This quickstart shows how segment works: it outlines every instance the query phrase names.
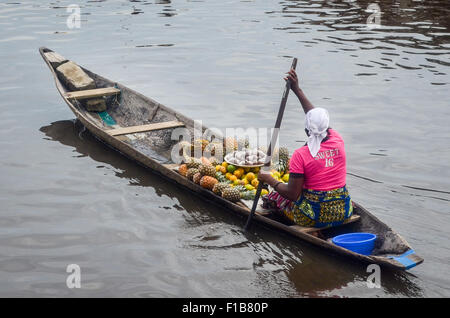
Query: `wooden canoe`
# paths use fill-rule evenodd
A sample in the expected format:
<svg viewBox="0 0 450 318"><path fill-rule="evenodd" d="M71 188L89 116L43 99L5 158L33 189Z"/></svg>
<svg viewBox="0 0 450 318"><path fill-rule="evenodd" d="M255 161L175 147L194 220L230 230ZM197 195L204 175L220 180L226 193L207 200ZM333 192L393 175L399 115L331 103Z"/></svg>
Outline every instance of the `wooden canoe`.
<svg viewBox="0 0 450 318"><path fill-rule="evenodd" d="M170 155L172 146L177 142L171 139L171 132L178 127L186 127L193 135L194 127L193 120L151 99L120 84L109 80L82 68L96 83L97 90L87 91L69 92L64 84L58 77L54 67L59 64L53 58L59 55L49 49L42 47L39 51L52 73L58 90L64 100L80 122L97 138L121 153L165 178L195 193L200 197L246 218L250 212L249 206L241 202L233 203L218 196L183 177L176 171ZM399 270L408 270L424 261L401 236L357 203L354 203L354 218L347 224L336 227L321 229L304 228L294 225L288 225L262 212L257 212L254 219L257 222L295 237L328 251L351 258L366 264L376 264L386 267ZM369 256L358 254L333 244L330 239L337 235L352 232L369 232L377 235L374 252ZM107 96L107 110L99 113L86 111L78 100L97 96ZM320 236L313 235L313 231L320 231Z"/></svg>

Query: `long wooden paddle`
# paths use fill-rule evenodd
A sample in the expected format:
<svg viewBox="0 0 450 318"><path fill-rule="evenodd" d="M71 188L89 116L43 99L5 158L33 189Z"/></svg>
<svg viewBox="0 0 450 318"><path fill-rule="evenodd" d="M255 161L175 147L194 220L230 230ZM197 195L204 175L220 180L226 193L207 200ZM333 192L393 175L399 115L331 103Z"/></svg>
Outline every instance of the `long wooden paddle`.
<svg viewBox="0 0 450 318"><path fill-rule="evenodd" d="M279 131L281 124L284 112L290 89L290 81L288 80L285 87L279 109L278 114L275 125L272 135L271 141L268 148L265 166L270 166L271 159L272 153L272 146L275 146L278 138ZM244 231L247 231L249 227L255 213L261 192L263 187L263 183L261 181L258 186L252 208L244 228ZM292 64L291 69L296 69L297 62L297 58L294 58Z"/></svg>

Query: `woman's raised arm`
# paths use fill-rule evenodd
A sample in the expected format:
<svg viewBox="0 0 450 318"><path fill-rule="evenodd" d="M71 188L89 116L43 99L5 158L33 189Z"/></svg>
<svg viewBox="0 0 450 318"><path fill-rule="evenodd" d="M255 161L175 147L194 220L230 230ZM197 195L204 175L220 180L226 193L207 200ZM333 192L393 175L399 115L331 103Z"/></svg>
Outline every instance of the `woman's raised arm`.
<svg viewBox="0 0 450 318"><path fill-rule="evenodd" d="M302 106L305 113L305 114L310 110L314 108L314 107L310 101L308 100L306 96L300 88L299 86L297 74L296 74L295 70L291 69L287 74L289 75L283 79L288 80L290 80L291 84L291 88L292 90L298 98Z"/></svg>

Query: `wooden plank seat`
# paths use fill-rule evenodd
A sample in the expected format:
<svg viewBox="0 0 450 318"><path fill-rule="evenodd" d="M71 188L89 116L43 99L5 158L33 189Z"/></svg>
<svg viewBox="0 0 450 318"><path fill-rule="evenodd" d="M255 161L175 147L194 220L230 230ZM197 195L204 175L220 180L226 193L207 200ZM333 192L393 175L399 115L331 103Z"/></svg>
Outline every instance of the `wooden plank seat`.
<svg viewBox="0 0 450 318"><path fill-rule="evenodd" d="M115 95L120 93L120 90L114 87L106 87L108 88L88 89L90 90L73 91L64 93L64 97L68 98L69 99L75 99L79 100L93 98L104 96L108 96Z"/></svg>
<svg viewBox="0 0 450 318"><path fill-rule="evenodd" d="M311 233L315 232L332 227L333 226L319 227L320 228L312 227L304 227L297 225L293 225L289 227L297 231L305 233ZM353 215L348 219L346 220L341 224L333 227L341 226L347 224L348 224L359 221L360 217L359 215Z"/></svg>
<svg viewBox="0 0 450 318"><path fill-rule="evenodd" d="M182 122L176 121L168 121L166 122L156 123L136 126L124 127L108 130L107 131L110 135L114 136L130 134L139 133L157 130L164 129L179 127L185 126L186 125Z"/></svg>

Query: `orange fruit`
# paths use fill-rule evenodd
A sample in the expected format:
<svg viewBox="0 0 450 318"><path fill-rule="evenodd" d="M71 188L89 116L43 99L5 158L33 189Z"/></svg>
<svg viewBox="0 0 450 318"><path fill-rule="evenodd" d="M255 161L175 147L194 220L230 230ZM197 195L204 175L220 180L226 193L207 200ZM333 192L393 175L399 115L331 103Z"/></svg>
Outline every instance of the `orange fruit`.
<svg viewBox="0 0 450 318"><path fill-rule="evenodd" d="M238 170L235 170L233 174L238 178L241 178L243 174L241 170L240 169L236 169Z"/></svg>
<svg viewBox="0 0 450 318"><path fill-rule="evenodd" d="M253 172L249 172L248 174L247 172L246 179L250 182L256 178L255 174Z"/></svg>
<svg viewBox="0 0 450 318"><path fill-rule="evenodd" d="M251 185L255 187L255 188L258 187L259 183L258 179L254 178L256 179L254 179L251 181Z"/></svg>

